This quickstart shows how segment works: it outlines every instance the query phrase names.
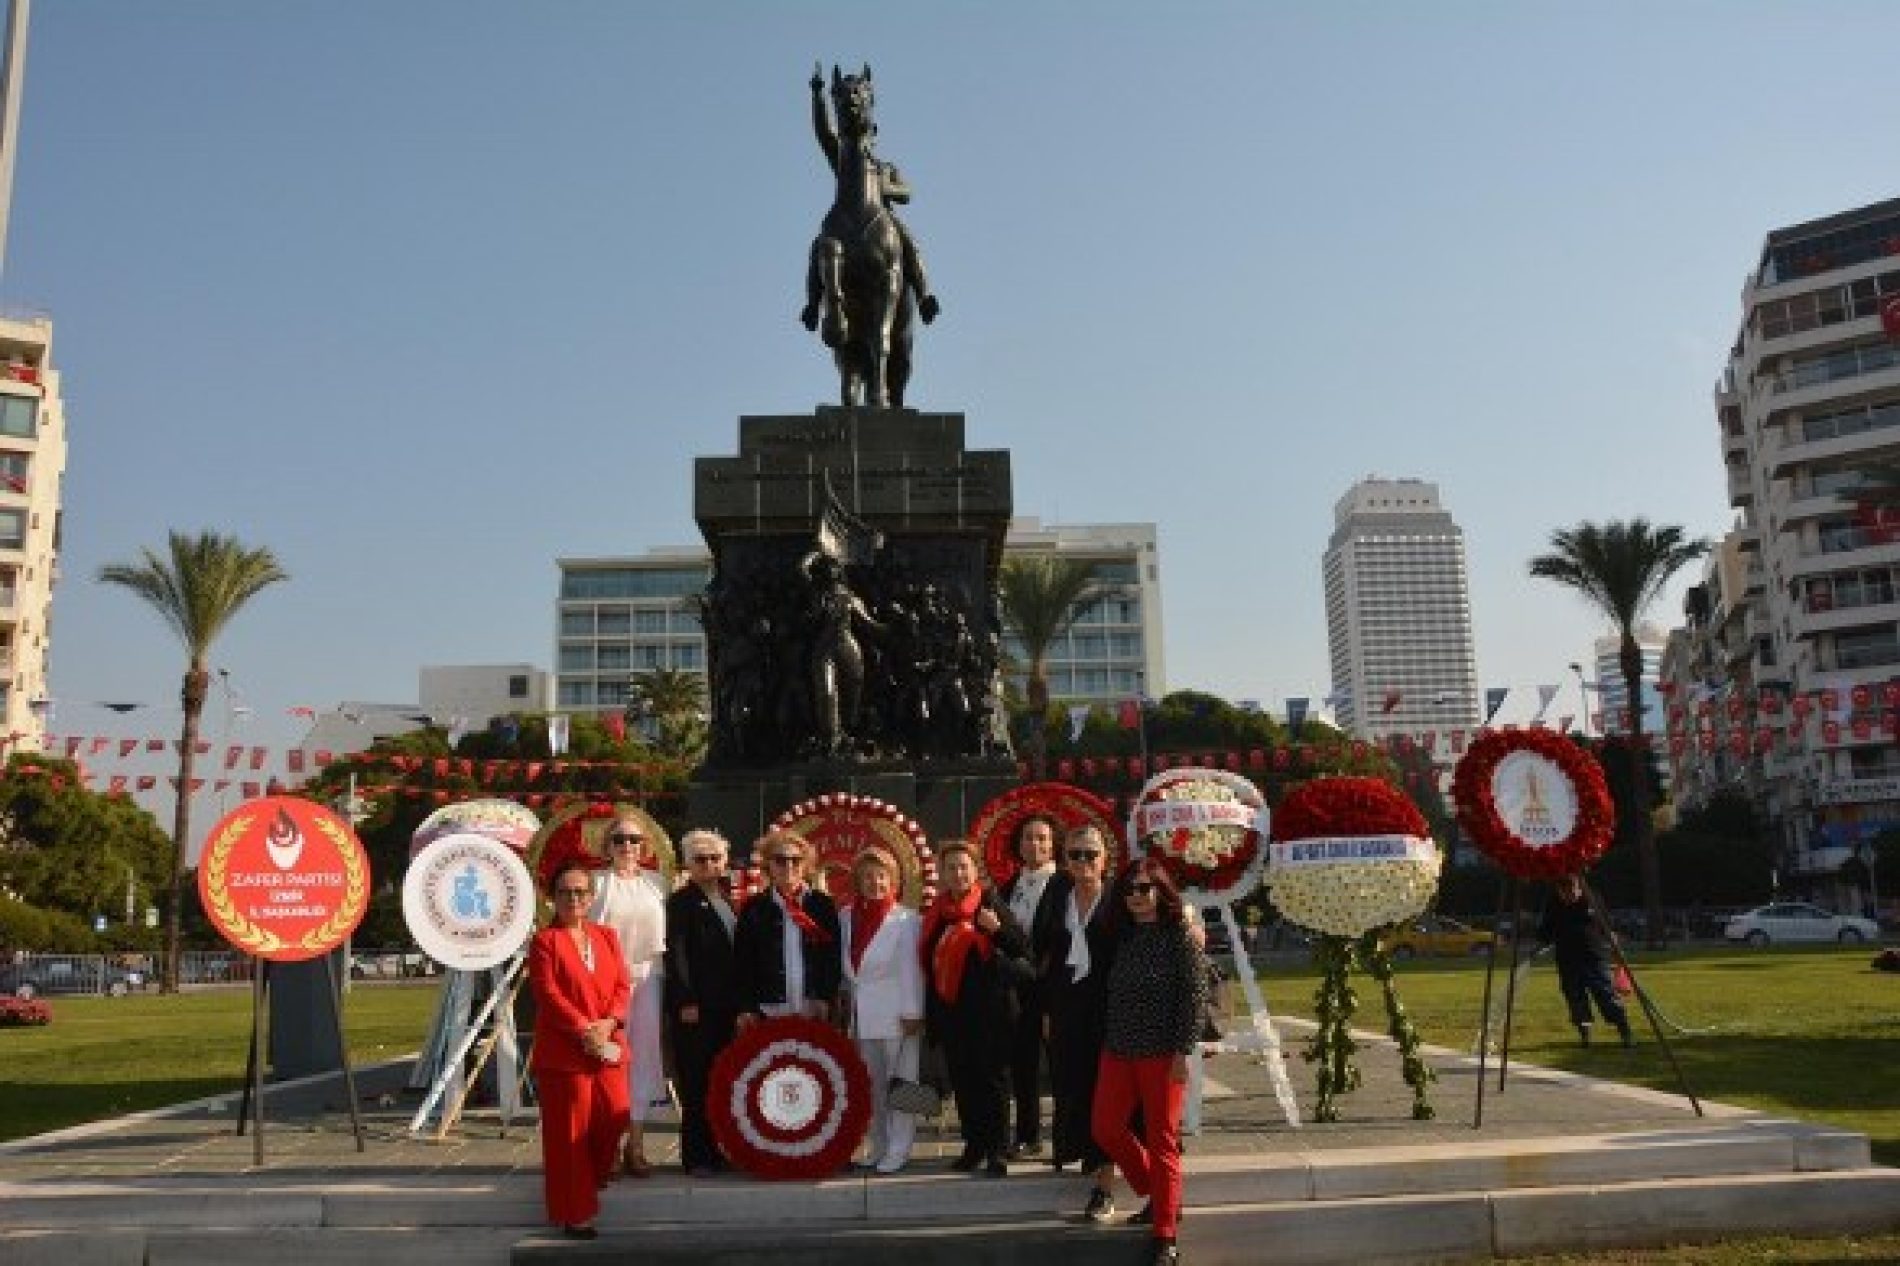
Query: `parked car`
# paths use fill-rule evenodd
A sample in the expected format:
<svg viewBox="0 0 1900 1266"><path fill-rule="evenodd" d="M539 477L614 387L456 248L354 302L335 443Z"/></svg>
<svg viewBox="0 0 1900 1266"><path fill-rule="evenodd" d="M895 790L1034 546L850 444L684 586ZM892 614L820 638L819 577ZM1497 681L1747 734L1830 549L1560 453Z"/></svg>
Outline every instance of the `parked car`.
<svg viewBox="0 0 1900 1266"><path fill-rule="evenodd" d="M1456 956L1488 952L1495 938L1494 934L1442 916L1428 914L1398 927L1390 936L1386 945L1395 958L1410 958L1416 956Z"/></svg>
<svg viewBox="0 0 1900 1266"><path fill-rule="evenodd" d="M114 997L121 997L146 986L144 973L112 965L52 959L0 965L0 991L25 1000L48 994L80 994L101 993Z"/></svg>
<svg viewBox="0 0 1900 1266"><path fill-rule="evenodd" d="M1821 942L1857 943L1879 939L1879 927L1874 921L1856 916L1838 915L1808 903L1783 902L1757 908L1731 918L1724 928L1725 939L1760 946L1774 943Z"/></svg>

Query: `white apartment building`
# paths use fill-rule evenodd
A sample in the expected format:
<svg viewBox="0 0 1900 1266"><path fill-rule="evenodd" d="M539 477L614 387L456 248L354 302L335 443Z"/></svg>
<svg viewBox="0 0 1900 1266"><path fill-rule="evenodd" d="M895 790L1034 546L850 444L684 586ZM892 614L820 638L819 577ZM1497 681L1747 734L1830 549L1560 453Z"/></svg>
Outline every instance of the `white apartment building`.
<svg viewBox="0 0 1900 1266"><path fill-rule="evenodd" d="M547 671L526 663L487 665L423 666L419 672L419 711L429 716L433 725L451 732L486 729L492 719L513 714L537 714L551 710L551 677Z"/></svg>
<svg viewBox="0 0 1900 1266"><path fill-rule="evenodd" d="M615 711L625 707L632 675L661 668L703 673L706 667L704 636L695 605L710 576L710 556L703 546L659 547L639 556L557 559L561 580L557 602L554 707L567 711ZM1032 517L1011 522L1005 545L1006 556L1049 554L1085 559L1095 565L1095 579L1071 628L1050 647L1048 662L1052 699L1068 702L1112 704L1126 699L1165 694L1161 595L1157 543L1153 524L1045 525ZM1006 648L1013 661L1024 664L1020 642L1006 631Z"/></svg>
<svg viewBox="0 0 1900 1266"><path fill-rule="evenodd" d="M66 462L67 439L57 371L51 365L52 322L41 316L0 316L0 697L4 698L4 732L21 745L37 749L45 734L52 595L57 579L62 480Z"/></svg>
<svg viewBox="0 0 1900 1266"><path fill-rule="evenodd" d="M1322 559L1331 667L1333 710L1339 725L1357 737L1376 740L1395 734L1475 729L1481 717L1463 533L1440 503L1437 485L1420 480L1370 477L1353 485L1335 506L1335 527Z"/></svg>
<svg viewBox="0 0 1900 1266"><path fill-rule="evenodd" d="M1847 904L1856 896L1838 881L1839 871L1881 828L1900 823L1900 750L1885 728L1886 684L1900 680L1900 606L1894 591L1900 541L1873 529L1855 499L1872 466L1900 464L1900 338L1882 326L1881 305L1900 292L1900 198L1771 231L1742 291L1742 319L1715 397L1731 502L1741 512L1735 545L1740 560L1706 597L1706 621L1715 627L1714 675L1705 685L1722 702L1717 711L1726 721L1731 697L1755 730L1778 728L1785 735L1738 772L1782 832L1785 877L1819 897ZM1763 693L1812 699L1831 691L1838 711L1795 724L1787 707L1765 717L1758 706Z"/></svg>

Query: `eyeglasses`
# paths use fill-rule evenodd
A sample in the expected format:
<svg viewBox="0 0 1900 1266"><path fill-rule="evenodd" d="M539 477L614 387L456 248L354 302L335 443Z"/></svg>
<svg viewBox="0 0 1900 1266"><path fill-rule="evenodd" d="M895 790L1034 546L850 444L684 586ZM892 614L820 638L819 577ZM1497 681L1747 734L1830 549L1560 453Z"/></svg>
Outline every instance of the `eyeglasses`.
<svg viewBox="0 0 1900 1266"><path fill-rule="evenodd" d="M727 859L721 855L707 854L690 856L689 861L694 864L724 865Z"/></svg>
<svg viewBox="0 0 1900 1266"><path fill-rule="evenodd" d="M771 864L780 865L796 865L803 861L802 855L769 855L768 860Z"/></svg>
<svg viewBox="0 0 1900 1266"><path fill-rule="evenodd" d="M593 894L591 888L563 888L556 890L555 894L558 898L583 900L590 899Z"/></svg>
<svg viewBox="0 0 1900 1266"><path fill-rule="evenodd" d="M1089 850L1069 850L1066 855L1068 860L1072 862L1085 862L1099 859L1102 855L1101 851Z"/></svg>
<svg viewBox="0 0 1900 1266"><path fill-rule="evenodd" d="M635 833L610 833L607 838L612 843L617 844L640 843L646 838L641 834Z"/></svg>
<svg viewBox="0 0 1900 1266"><path fill-rule="evenodd" d="M1126 887L1125 895L1132 897L1151 897L1155 889L1155 883L1142 881L1129 883Z"/></svg>

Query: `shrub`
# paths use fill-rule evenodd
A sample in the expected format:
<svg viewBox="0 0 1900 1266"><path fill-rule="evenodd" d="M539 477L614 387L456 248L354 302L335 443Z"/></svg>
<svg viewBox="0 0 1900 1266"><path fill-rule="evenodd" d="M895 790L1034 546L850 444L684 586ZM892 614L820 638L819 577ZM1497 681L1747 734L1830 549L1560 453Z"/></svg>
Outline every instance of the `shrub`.
<svg viewBox="0 0 1900 1266"><path fill-rule="evenodd" d="M0 996L0 1028L39 1026L50 1024L52 1018L51 1007L42 999L24 1000L9 996Z"/></svg>

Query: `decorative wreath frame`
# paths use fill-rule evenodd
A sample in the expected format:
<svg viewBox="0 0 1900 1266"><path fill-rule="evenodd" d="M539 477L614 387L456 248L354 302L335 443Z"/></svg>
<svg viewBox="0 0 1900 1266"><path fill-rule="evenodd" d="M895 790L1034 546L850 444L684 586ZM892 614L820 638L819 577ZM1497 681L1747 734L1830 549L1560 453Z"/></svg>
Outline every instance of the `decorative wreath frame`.
<svg viewBox="0 0 1900 1266"><path fill-rule="evenodd" d="M1009 881L1021 864L1015 851L1016 835L1026 819L1037 815L1051 818L1061 827L1055 847L1059 861L1063 843L1060 834L1086 826L1097 826L1103 837L1107 854L1104 874L1112 876L1120 870L1124 846L1111 803L1086 789L1059 782L1041 782L1014 787L988 802L979 812L969 828L969 837L983 858L990 879L999 886Z"/></svg>
<svg viewBox="0 0 1900 1266"><path fill-rule="evenodd" d="M366 853L348 825L323 806L298 799L299 814L335 847L344 872L344 892L332 916L293 942L244 917L231 896L228 883L231 854L262 811L280 799L274 797L251 802L228 816L214 831L199 869L200 900L219 931L237 949L271 961L292 962L316 958L340 946L366 915L369 893L369 867Z"/></svg>
<svg viewBox="0 0 1900 1266"><path fill-rule="evenodd" d="M1214 768L1186 767L1162 772L1149 779L1133 802L1127 824L1127 837L1131 850L1153 857L1166 866L1185 900L1195 905L1232 904L1251 893L1260 884L1265 850L1268 813L1263 794L1255 784L1239 774ZM1170 830L1165 841L1158 835L1142 837L1139 822L1144 810L1173 799L1185 799L1197 789L1194 784L1211 784L1228 792L1233 801L1254 811L1256 825L1246 828L1238 845L1210 865L1189 860L1186 854L1196 846L1197 832L1187 827Z"/></svg>
<svg viewBox="0 0 1900 1266"><path fill-rule="evenodd" d="M679 866L676 847L669 833L641 805L600 801L576 801L561 808L547 818L529 846L528 859L538 884L545 890L551 884L554 872L574 860L596 871L610 865L603 839L608 827L616 818L629 817L639 821L647 838L649 861L647 868L658 872L662 892L671 892Z"/></svg>
<svg viewBox="0 0 1900 1266"><path fill-rule="evenodd" d="M1517 879L1548 879L1579 873L1593 863L1609 846L1614 835L1615 811L1600 765L1570 739L1550 731L1509 729L1484 732L1474 741L1454 771L1453 792L1458 823L1477 847L1506 873ZM1522 751L1548 760L1569 783L1577 803L1577 820L1567 837L1555 843L1541 846L1522 839L1503 819L1496 806L1493 779L1498 766L1508 757Z"/></svg>
<svg viewBox="0 0 1900 1266"><path fill-rule="evenodd" d="M891 852L899 868L898 892L907 903L920 908L934 898L937 886L936 862L923 827L894 806L878 798L846 792L820 794L792 806L774 818L770 829L787 831L804 839L814 852L830 855L822 875L824 888L839 904L849 901L856 891L850 862L861 849L872 844ZM833 849L833 838L849 842L846 849ZM759 861L755 857L750 868L756 872Z"/></svg>
<svg viewBox="0 0 1900 1266"><path fill-rule="evenodd" d="M777 1181L819 1180L844 1168L868 1129L872 1091L868 1071L853 1042L837 1029L813 1020L788 1017L762 1020L737 1035L715 1060L709 1076L706 1104L709 1127L724 1156L758 1178ZM784 1078L817 1093L817 1103L804 1120L790 1126L774 1122L767 1100Z"/></svg>
<svg viewBox="0 0 1900 1266"><path fill-rule="evenodd" d="M1273 823L1273 856L1267 870L1270 900L1286 919L1321 935L1355 937L1415 916L1424 910L1436 891L1443 862L1422 812L1400 791L1384 779L1360 776L1330 776L1311 780L1293 788L1277 808ZM1365 857L1349 852L1313 866L1299 864L1294 846L1304 841L1323 841L1348 848L1361 843L1388 847Z"/></svg>
<svg viewBox="0 0 1900 1266"><path fill-rule="evenodd" d="M531 810L514 801L495 797L483 797L445 805L433 811L420 823L412 834L410 853L411 859L437 839L453 834L479 834L494 838L525 858L542 826L541 818Z"/></svg>

